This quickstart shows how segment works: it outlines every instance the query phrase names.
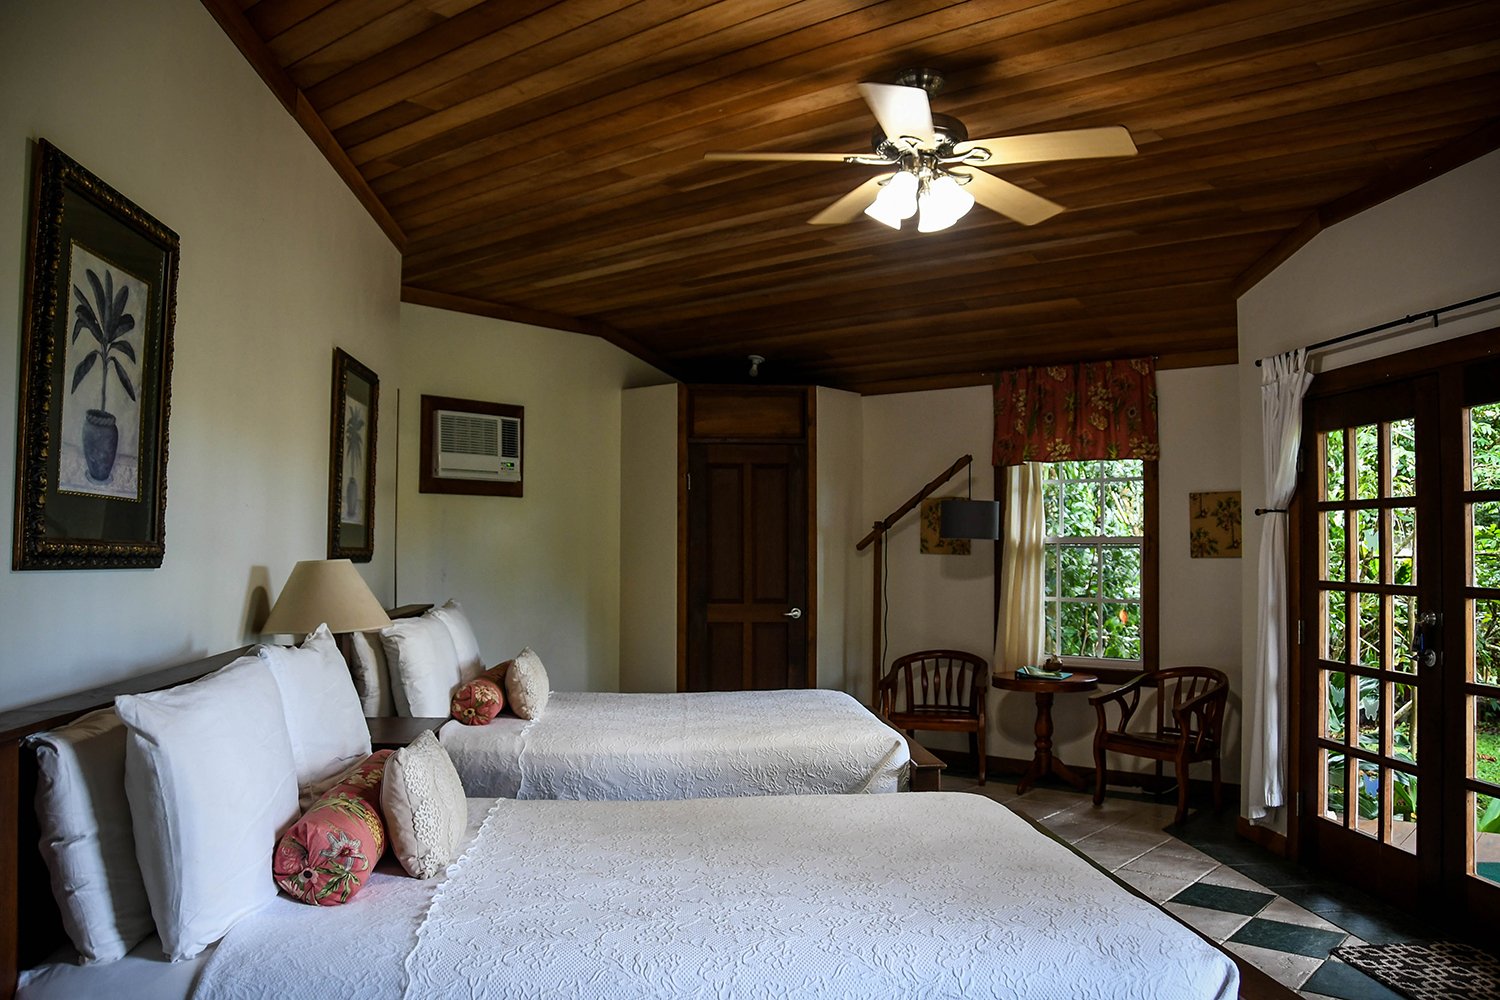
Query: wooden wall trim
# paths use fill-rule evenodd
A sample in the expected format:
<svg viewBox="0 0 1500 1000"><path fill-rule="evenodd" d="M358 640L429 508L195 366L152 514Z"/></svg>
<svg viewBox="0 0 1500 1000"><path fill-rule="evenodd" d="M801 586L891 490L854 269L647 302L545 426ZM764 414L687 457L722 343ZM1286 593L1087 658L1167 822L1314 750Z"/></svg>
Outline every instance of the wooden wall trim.
<svg viewBox="0 0 1500 1000"><path fill-rule="evenodd" d="M685 691L687 675L688 608L688 493L687 489L689 389L685 384L679 384L677 395L677 630L677 692Z"/></svg>
<svg viewBox="0 0 1500 1000"><path fill-rule="evenodd" d="M338 144L323 119L282 68L274 55L244 17L239 5L232 0L201 0L205 7L291 116L301 127L397 249L404 252L407 240L405 233L383 204L344 150Z"/></svg>
<svg viewBox="0 0 1500 1000"><path fill-rule="evenodd" d="M806 410L805 425L807 512L807 608L806 687L812 690L818 688L818 618L819 600L817 567L819 563L818 552L817 433L816 388L809 386L804 389Z"/></svg>
<svg viewBox="0 0 1500 1000"><path fill-rule="evenodd" d="M854 392L866 396L968 387L993 384L993 372L977 371L877 381L846 385L830 384L830 387ZM1238 364L1238 349L1234 348L1163 354L1156 356L1156 370L1166 370L1233 365ZM1103 355L1089 360L1105 360Z"/></svg>

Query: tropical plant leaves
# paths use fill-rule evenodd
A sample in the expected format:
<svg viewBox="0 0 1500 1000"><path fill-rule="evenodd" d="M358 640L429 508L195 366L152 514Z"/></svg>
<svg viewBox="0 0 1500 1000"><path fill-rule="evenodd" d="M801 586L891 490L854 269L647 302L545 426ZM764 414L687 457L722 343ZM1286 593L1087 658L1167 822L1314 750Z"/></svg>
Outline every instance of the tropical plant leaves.
<svg viewBox="0 0 1500 1000"><path fill-rule="evenodd" d="M79 385L96 364L100 356L99 351L91 351L74 369L70 392L76 391Z"/></svg>
<svg viewBox="0 0 1500 1000"><path fill-rule="evenodd" d="M136 392L132 382L126 373L121 362L116 358L111 356L107 358L107 362L113 364L124 389L131 400L136 400Z"/></svg>

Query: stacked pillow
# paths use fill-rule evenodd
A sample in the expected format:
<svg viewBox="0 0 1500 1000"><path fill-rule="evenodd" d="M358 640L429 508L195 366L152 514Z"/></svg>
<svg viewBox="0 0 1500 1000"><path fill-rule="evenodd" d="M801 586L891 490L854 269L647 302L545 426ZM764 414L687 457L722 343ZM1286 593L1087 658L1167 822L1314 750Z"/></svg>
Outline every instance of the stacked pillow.
<svg viewBox="0 0 1500 1000"><path fill-rule="evenodd" d="M484 669L472 628L460 605L451 600L417 618L399 620L378 633L388 669L396 715L415 717L443 717L449 714L453 693L461 684L478 676Z"/></svg>

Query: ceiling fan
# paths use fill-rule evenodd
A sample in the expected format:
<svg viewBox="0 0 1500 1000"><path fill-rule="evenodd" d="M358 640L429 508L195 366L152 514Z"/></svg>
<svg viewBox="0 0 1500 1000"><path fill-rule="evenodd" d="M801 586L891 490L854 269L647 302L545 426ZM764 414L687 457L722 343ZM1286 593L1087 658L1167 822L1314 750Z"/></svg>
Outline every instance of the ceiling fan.
<svg viewBox="0 0 1500 1000"><path fill-rule="evenodd" d="M895 169L872 177L807 221L813 224L844 224L863 213L895 229L916 214L919 232L933 232L948 228L978 203L1023 225L1034 225L1064 210L1062 206L983 171L1008 164L1132 155L1138 152L1128 130L1121 125L971 140L963 123L952 116L932 113L929 99L942 89L943 74L933 69L902 70L895 84L863 83L858 87L879 123L872 136L873 153L711 152L704 155L707 160L836 162Z"/></svg>

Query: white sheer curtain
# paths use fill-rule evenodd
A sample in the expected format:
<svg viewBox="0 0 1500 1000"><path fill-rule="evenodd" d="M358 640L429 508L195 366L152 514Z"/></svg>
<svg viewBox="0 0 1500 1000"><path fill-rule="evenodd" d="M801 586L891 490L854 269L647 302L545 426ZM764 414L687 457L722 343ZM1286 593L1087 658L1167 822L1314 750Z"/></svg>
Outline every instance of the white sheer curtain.
<svg viewBox="0 0 1500 1000"><path fill-rule="evenodd" d="M1037 462L1005 467L1000 602L992 663L994 668L1013 670L1019 666L1041 662L1045 639L1043 602L1045 565L1042 466Z"/></svg>
<svg viewBox="0 0 1500 1000"><path fill-rule="evenodd" d="M1302 428L1302 401L1313 376L1306 371L1306 349L1262 359L1262 411L1265 508L1259 557L1256 659L1247 677L1245 742L1249 752L1245 778L1250 820L1264 821L1270 809L1284 805L1289 619L1287 597L1288 506L1296 486L1298 453Z"/></svg>

